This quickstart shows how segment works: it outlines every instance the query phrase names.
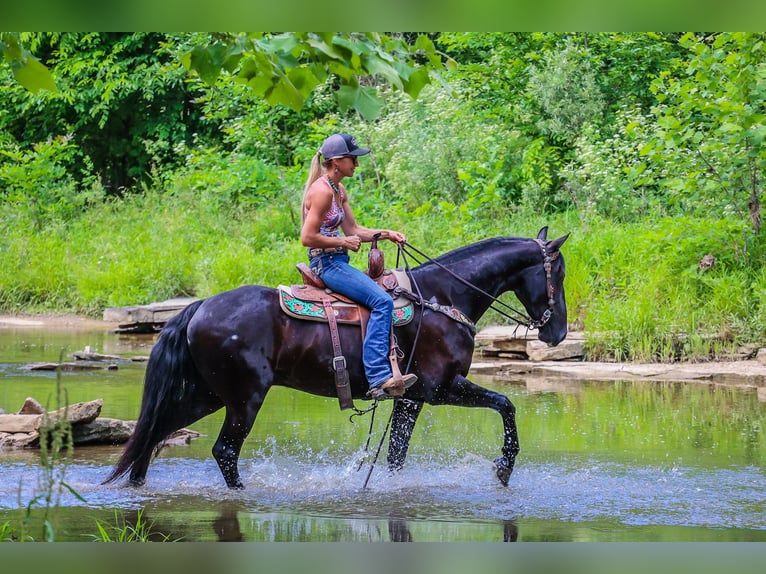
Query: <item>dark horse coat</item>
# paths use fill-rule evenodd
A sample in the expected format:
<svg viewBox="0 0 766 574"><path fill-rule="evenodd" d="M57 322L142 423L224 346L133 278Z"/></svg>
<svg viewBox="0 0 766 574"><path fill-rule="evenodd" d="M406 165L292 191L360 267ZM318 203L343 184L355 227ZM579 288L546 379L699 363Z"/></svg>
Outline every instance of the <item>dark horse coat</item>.
<svg viewBox="0 0 766 574"><path fill-rule="evenodd" d="M239 453L271 386L278 385L326 397L337 396L332 366L333 350L326 324L288 317L280 308L277 289L250 284L191 304L166 324L153 348L147 366L142 402L136 428L115 468L105 482L111 482L129 472L130 484L143 485L149 464L158 447L169 434L225 407L225 421L212 451L228 487L242 488L238 467ZM564 287L565 263L559 251L567 236L548 241L544 227L536 238L499 237L464 246L410 270L411 282L424 302L454 307L476 323L500 294L513 290L534 324L539 326L538 339L555 346L568 334ZM519 450L514 407L507 397L474 384L467 377L474 350L474 332L471 327L425 305L417 305L413 322L396 328L397 343L404 354L402 369L408 364L419 379L393 407L388 462L392 469L402 468L412 433L423 404L492 408L501 415L504 429L501 456L495 460L498 478L506 485ZM368 389L361 359L361 342L358 326L340 325L340 336L355 399L364 399Z"/></svg>

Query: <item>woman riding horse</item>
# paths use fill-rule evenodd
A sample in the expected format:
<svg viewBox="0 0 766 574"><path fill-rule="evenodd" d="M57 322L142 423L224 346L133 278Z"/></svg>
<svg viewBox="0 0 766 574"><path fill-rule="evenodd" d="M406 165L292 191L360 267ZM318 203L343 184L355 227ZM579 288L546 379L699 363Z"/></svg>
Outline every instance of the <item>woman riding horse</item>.
<svg viewBox="0 0 766 574"><path fill-rule="evenodd" d="M371 242L374 238L387 239L402 245L406 239L403 233L391 230L371 230L358 224L351 209L348 192L341 182L344 178L353 176L359 157L370 153L369 149L357 147L355 138L347 134L334 134L326 139L312 160L310 173L305 187L302 208L301 241L308 251L311 269L330 289L370 309L370 314L365 333L362 356L366 378L369 385L368 397L378 400L400 396L418 379L413 373L395 377L389 359L389 355L393 302L390 296L367 275L349 264L348 250L358 251L362 242ZM320 166L320 156L324 158Z"/></svg>
<svg viewBox="0 0 766 574"><path fill-rule="evenodd" d="M110 482L129 472L130 485L143 485L150 462L160 444L171 433L225 407L225 419L212 453L229 488L243 488L237 464L241 448L272 385L279 385L326 397L337 396L331 363L334 355L326 324L289 317L280 307L278 289L255 285L247 285L192 303L167 323L152 350L147 365L141 408L136 427L112 473L104 482ZM502 455L495 460L497 477L507 486L519 449L514 406L506 395L477 386L467 378L474 351L475 324L505 291L513 291L528 315L519 322L537 329L538 338L552 346L561 342L567 335L567 314L563 284L566 269L559 249L568 236L549 241L544 227L536 238L498 237L461 247L409 270L412 291L407 294L416 303L413 321L396 328L397 343L418 379L403 398L394 400L388 458L390 469L402 467L415 425L424 404L491 408L500 414L503 424ZM358 325L339 325L339 336L345 353L353 398L364 398L368 392Z"/></svg>

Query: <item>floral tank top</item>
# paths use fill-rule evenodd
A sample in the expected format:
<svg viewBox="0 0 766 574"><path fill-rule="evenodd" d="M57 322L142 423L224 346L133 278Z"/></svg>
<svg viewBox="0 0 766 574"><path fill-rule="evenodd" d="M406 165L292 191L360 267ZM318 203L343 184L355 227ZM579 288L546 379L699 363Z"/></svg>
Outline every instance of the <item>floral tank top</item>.
<svg viewBox="0 0 766 574"><path fill-rule="evenodd" d="M339 197L342 205L345 196L344 192L339 189L326 177L327 182L334 191L331 205L325 215L320 227L320 234L329 237L340 237L340 228L345 216L345 212L342 206L338 204L337 198Z"/></svg>

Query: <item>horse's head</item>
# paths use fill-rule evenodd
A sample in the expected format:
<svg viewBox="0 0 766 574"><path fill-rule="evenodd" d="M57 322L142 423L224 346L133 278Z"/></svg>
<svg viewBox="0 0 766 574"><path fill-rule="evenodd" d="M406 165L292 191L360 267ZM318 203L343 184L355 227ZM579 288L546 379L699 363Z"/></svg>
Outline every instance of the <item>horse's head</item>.
<svg viewBox="0 0 766 574"><path fill-rule="evenodd" d="M540 249L540 263L529 266L523 274L524 279L515 290L515 294L525 307L532 320L532 325L538 328L538 338L550 346L556 346L566 337L568 328L567 312L564 289L565 265L563 256L560 252L560 247L568 239L568 234L554 240L547 240L547 227L543 227L538 234L536 241Z"/></svg>

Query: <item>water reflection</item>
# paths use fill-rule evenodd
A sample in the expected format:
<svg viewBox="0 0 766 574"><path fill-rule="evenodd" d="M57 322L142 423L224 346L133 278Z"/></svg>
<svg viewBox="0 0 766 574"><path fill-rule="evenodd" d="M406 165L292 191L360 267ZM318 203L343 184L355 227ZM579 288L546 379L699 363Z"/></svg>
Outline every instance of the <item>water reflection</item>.
<svg viewBox="0 0 766 574"><path fill-rule="evenodd" d="M218 542L243 542L248 540L240 527L239 512L246 512L242 506L228 500L220 505L219 513L212 525ZM418 542L413 537L409 521L401 517L392 516L387 519L388 531L388 542ZM501 525L503 542L514 542L518 540L518 526L513 520L502 520Z"/></svg>
<svg viewBox="0 0 766 574"><path fill-rule="evenodd" d="M236 504L229 502L224 502L221 506L220 513L213 523L213 529L219 542L244 542L245 538L241 530L238 515L239 509Z"/></svg>

